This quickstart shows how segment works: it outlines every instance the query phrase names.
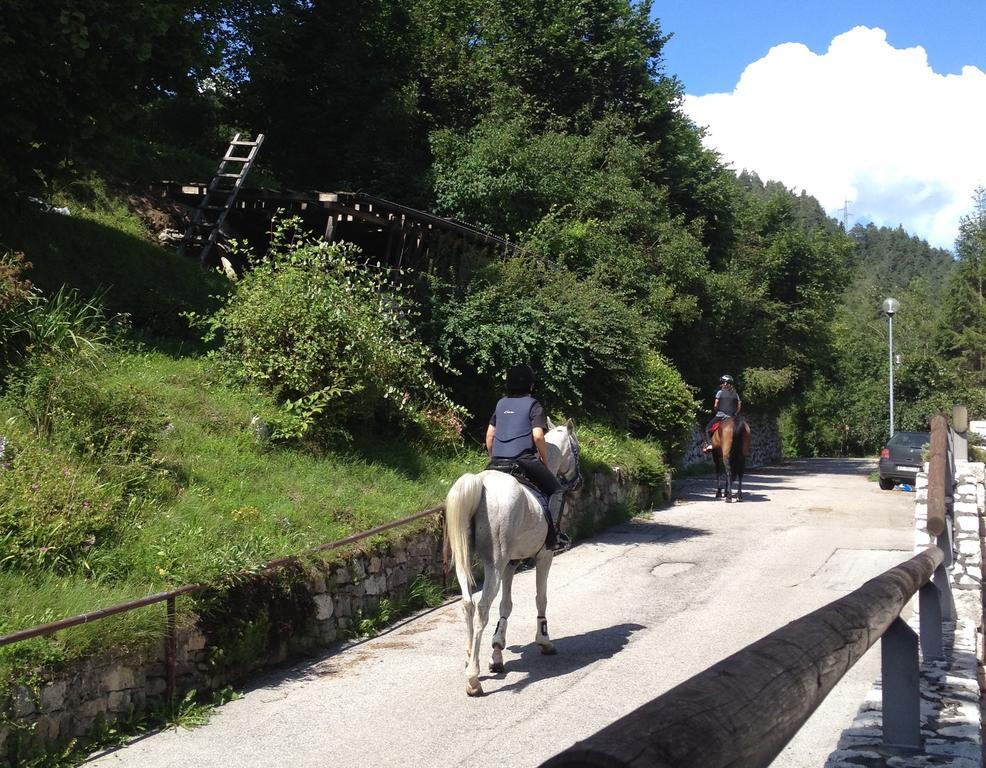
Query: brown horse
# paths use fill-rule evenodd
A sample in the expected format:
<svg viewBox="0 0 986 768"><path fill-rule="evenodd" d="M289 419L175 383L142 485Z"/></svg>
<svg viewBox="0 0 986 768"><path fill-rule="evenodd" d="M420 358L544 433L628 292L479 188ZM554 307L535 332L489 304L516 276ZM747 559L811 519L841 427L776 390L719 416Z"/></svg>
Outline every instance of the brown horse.
<svg viewBox="0 0 986 768"><path fill-rule="evenodd" d="M728 417L720 422L712 438L712 453L716 468L717 482L716 500L724 495L727 503L732 503L732 480L737 482L736 501L742 501L742 482L746 459L749 454L750 442L750 428L743 416Z"/></svg>

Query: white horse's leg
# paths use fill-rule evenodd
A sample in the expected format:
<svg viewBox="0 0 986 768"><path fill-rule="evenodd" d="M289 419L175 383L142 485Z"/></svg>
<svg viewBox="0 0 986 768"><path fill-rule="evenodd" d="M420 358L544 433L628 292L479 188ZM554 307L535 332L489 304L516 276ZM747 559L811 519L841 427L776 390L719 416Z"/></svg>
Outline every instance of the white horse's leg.
<svg viewBox="0 0 986 768"><path fill-rule="evenodd" d="M472 696L481 696L483 692L479 679L479 656L482 634L488 622L490 608L499 588L500 569L490 564L484 564L484 581L481 598L478 604L478 615L473 622L473 633L471 641L471 651L466 671L467 677L467 695Z"/></svg>
<svg viewBox="0 0 986 768"><path fill-rule="evenodd" d="M499 610L499 619L495 629L492 641L493 650L489 668L491 672L500 673L505 671L502 652L506 645L506 635L509 617L512 611L512 583L515 572L515 566L509 563L503 572L501 590L501 598Z"/></svg>
<svg viewBox="0 0 986 768"><path fill-rule="evenodd" d="M536 589L537 627L535 641L544 655L553 655L557 652L549 637L546 616L547 592L547 579L553 559L553 552L545 548L541 550L536 559Z"/></svg>
<svg viewBox="0 0 986 768"><path fill-rule="evenodd" d="M475 612L475 604L473 600L472 590L468 582L468 576L464 573L464 569L456 568L457 575L462 595L462 608L466 626L467 640L466 649L467 665L472 653L473 628Z"/></svg>

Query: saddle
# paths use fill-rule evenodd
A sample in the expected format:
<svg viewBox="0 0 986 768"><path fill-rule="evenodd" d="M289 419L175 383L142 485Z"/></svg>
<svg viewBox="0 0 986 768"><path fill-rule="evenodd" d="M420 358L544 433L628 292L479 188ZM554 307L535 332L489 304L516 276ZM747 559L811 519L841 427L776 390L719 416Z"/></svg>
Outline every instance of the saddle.
<svg viewBox="0 0 986 768"><path fill-rule="evenodd" d="M733 418L735 427L750 434L750 427L745 417L738 415L731 417L725 417L728 418ZM710 435L711 435L718 431L720 427L725 421L725 418L713 424L710 430Z"/></svg>
<svg viewBox="0 0 986 768"><path fill-rule="evenodd" d="M533 483L524 470L520 463L512 459L495 458L490 460L485 469L495 471L503 472L515 478L520 484L533 493L547 515L547 498L537 485Z"/></svg>

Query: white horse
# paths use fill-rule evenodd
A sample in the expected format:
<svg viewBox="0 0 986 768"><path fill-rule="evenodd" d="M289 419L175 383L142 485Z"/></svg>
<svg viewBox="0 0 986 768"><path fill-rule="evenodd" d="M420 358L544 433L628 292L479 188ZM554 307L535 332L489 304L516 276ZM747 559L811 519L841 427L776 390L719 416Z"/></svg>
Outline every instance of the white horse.
<svg viewBox="0 0 986 768"><path fill-rule="evenodd" d="M500 617L494 633L490 672L502 672L504 668L502 652L506 645L507 622L512 609L511 585L517 563L534 556L536 564L536 605L538 613L535 641L545 655L557 653L549 638L546 617L546 583L554 552L545 547L547 524L544 510L535 495L513 477L503 472L486 470L476 474L468 473L460 477L449 491L445 505L448 536L463 598L463 608L467 631L467 695L478 696L483 693L479 678L479 659L481 636L488 622L490 607L502 583L503 592L500 604ZM575 489L581 481L577 441L572 420L556 428L549 422L545 438L547 444L548 466L567 490ZM473 552L483 564L484 576L481 596L477 607L472 590L475 585L472 569Z"/></svg>

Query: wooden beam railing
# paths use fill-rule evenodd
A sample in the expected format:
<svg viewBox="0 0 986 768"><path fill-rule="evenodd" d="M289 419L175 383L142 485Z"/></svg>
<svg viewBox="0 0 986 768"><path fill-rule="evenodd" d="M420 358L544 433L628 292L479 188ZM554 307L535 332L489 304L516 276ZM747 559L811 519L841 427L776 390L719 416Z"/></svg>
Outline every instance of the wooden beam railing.
<svg viewBox="0 0 986 768"><path fill-rule="evenodd" d="M953 497L954 471L953 442L948 420L944 414L937 414L931 419L930 426L931 432L928 467L927 510L927 530L943 553L943 562L934 575L934 581L942 593L941 611L945 619L952 620L956 616L946 569L953 564L953 532L949 523L950 503Z"/></svg>
<svg viewBox="0 0 986 768"><path fill-rule="evenodd" d="M938 588L929 580L942 563L943 552L934 546L867 582L854 592L783 627L688 680L544 763L542 768L673 768L750 768L769 765L836 684L877 639L882 638L884 743L912 749L921 745L918 638L899 615L914 594L920 592L921 642L925 659L942 658L942 638Z"/></svg>
<svg viewBox="0 0 986 768"><path fill-rule="evenodd" d="M948 476L948 423L944 414L938 414L931 419L931 438L929 455L928 482L928 512L927 527L930 534L936 537L944 533L946 526L946 481L952 481Z"/></svg>

